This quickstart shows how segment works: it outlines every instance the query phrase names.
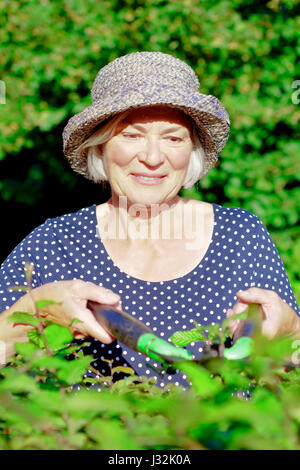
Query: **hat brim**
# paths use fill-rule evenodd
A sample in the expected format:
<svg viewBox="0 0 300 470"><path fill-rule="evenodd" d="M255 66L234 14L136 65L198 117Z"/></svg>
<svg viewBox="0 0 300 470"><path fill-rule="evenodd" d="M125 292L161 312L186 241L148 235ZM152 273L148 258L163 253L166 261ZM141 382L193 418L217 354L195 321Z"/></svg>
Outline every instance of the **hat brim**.
<svg viewBox="0 0 300 470"><path fill-rule="evenodd" d="M198 129L199 138L206 156L202 176L214 166L221 151L227 142L230 124L227 112L218 99L212 95L207 95L196 92L192 93L170 87L164 87L145 89L128 88L119 93L111 93L105 100L92 104L79 113L70 118L63 132L63 151L73 170L89 179L85 152L78 152L78 147L95 132L103 121L127 110L156 105L164 105L180 109L193 119Z"/></svg>

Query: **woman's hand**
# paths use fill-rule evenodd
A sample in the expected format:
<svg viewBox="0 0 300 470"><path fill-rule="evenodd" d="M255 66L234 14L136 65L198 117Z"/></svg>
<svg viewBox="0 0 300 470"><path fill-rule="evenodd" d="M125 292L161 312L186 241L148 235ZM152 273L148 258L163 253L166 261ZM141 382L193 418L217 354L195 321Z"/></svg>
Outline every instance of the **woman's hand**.
<svg viewBox="0 0 300 470"><path fill-rule="evenodd" d="M262 334L269 339L285 336L290 336L293 338L300 338L300 318L296 313L276 292L255 287L253 287L244 291L240 291L236 293L239 300L236 303L233 308L227 311L227 317L245 312L247 309L249 304L258 304L262 317ZM239 331L242 325L241 320L233 320L229 327L233 335L239 335Z"/></svg>
<svg viewBox="0 0 300 470"><path fill-rule="evenodd" d="M99 286L91 282L87 282L80 280L71 280L69 281L61 281L49 283L32 290L32 297L35 302L41 300L50 300L61 303L46 306L40 309L41 314L47 314L46 318L59 324L70 328L75 338L81 338L91 336L104 343L108 344L115 340L101 326L96 320L93 314L87 307L87 301L90 300L103 304L108 304L121 309L120 295L114 293L110 290ZM71 326L72 321L75 317L82 322L76 322Z"/></svg>

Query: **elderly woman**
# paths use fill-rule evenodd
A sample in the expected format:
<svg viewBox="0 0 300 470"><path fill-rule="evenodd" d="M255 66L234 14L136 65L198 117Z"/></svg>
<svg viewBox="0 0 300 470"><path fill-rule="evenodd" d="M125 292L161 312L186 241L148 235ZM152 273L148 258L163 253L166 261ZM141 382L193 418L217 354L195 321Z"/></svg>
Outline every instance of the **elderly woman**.
<svg viewBox="0 0 300 470"><path fill-rule="evenodd" d="M108 373L106 359L114 359L114 365L129 365L140 375L151 376L156 363L115 340L98 323L86 304L88 300L119 307L151 328L156 335L166 340L176 331L192 328L194 320L203 326L220 322L227 316L244 311L249 303L260 304L263 333L269 338L282 335L300 337L300 313L281 259L268 232L258 217L245 210L178 197L181 187L189 188L213 167L228 138L230 122L226 111L215 96L200 94L198 78L187 64L169 55L158 52L137 52L118 58L100 70L92 88L92 105L70 119L63 133L64 152L74 170L97 183L108 181L111 188L111 198L105 203L84 208L73 213L47 220L24 239L7 258L1 267L0 340L5 343L7 356L14 353L14 342L25 340L29 326L11 327L6 318L15 310L32 311L34 300L51 299L62 303L47 307L48 318L68 327L75 316L83 321L70 327L78 341L92 337L89 352L95 356L94 366L103 374ZM9 286L26 284L24 266L27 260L34 265L31 294L9 290ZM158 386L169 382L185 384L185 376L165 374L158 377ZM195 358L201 355L202 347L196 342L188 347ZM232 324L233 333L237 324Z"/></svg>

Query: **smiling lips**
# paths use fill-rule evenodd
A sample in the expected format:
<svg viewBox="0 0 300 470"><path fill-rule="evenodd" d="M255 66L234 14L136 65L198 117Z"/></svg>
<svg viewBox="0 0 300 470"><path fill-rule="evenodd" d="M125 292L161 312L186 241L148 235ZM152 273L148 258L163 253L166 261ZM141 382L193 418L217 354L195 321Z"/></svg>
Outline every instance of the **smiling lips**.
<svg viewBox="0 0 300 470"><path fill-rule="evenodd" d="M139 174L131 173L131 175L135 181L136 181L141 184L148 185L152 185L161 184L165 179L167 175L157 175Z"/></svg>

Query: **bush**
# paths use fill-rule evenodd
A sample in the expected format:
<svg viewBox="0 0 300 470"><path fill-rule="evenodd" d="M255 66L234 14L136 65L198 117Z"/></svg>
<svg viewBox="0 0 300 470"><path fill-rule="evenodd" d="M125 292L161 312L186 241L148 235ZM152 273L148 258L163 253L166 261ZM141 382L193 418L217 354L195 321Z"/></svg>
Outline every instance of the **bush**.
<svg viewBox="0 0 300 470"><path fill-rule="evenodd" d="M268 341L257 330L253 337L254 345L252 353L246 360L229 360L219 355L208 357L204 355L198 362L183 362L175 365L188 376L191 386L188 390L170 383L163 388L155 386L156 378L136 377L132 369L121 367L111 368L110 376L105 377L91 366L92 357L83 355L73 341L69 329L48 321L39 315L39 307L46 307L48 302L36 303L37 309L35 314L16 312L9 318L13 324L30 324L33 328L28 334L28 342L15 344L16 355L10 359L10 363L0 370L0 450L96 450L164 450L241 449L300 450L300 417L299 396L300 370L294 365L299 363L297 347L299 342L293 343L285 339ZM219 325L208 327L209 339L222 344L227 331L225 322L220 329ZM203 327L192 332L179 332L173 339L175 343L196 341L195 333L202 339ZM114 375L119 371L126 373L126 378L114 381ZM84 373L88 370L95 373L93 379Z"/></svg>
<svg viewBox="0 0 300 470"><path fill-rule="evenodd" d="M7 203L2 205L8 216L13 212L24 213L24 237L28 232L30 219L32 228L45 219L45 207L49 217L65 211L92 204L103 196L95 186L74 175L63 159L61 132L69 117L85 108L90 102L90 89L99 68L122 54L143 50L168 52L186 61L194 68L200 79L202 92L214 94L223 102L229 113L232 124L230 138L220 158L220 164L201 180L199 187L182 194L221 204L242 207L253 212L262 219L273 237L285 264L294 290L300 300L299 281L299 221L300 205L299 188L300 162L299 119L300 115L297 85L297 67L300 44L298 17L299 5L297 1L215 0L181 0L125 0L121 2L114 0L78 2L74 0L66 2L29 0L3 0L0 24L1 79L6 83L6 101L0 138L0 154L2 177L0 184L0 194ZM23 238L19 221L6 239L15 241L17 228L18 242Z"/></svg>

